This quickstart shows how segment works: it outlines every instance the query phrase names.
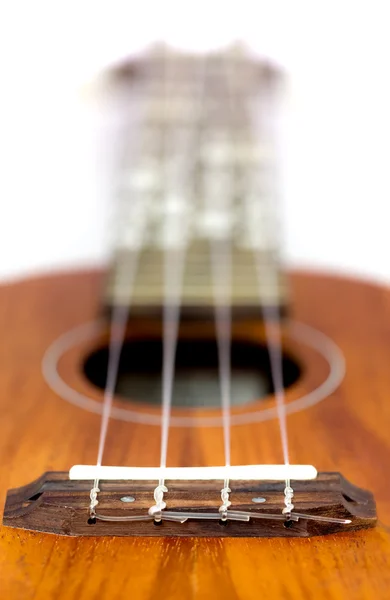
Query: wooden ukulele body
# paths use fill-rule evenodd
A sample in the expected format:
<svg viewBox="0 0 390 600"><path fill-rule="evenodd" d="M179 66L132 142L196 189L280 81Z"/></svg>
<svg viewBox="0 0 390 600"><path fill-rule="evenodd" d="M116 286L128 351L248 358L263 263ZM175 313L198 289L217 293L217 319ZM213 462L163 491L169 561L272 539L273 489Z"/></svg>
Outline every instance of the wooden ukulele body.
<svg viewBox="0 0 390 600"><path fill-rule="evenodd" d="M292 317L322 331L340 346L347 361L347 374L339 390L316 405L288 416L291 463L313 464L321 471L338 471L356 485L369 490L375 495L379 520L376 528L311 538L173 537L72 537L1 527L0 548L0 576L1 598L13 600L38 598L88 600L95 598L144 600L164 597L172 599L246 598L387 599L390 594L390 494L389 471L390 447L390 292L381 287L347 279L322 275L296 273L291 275ZM0 288L1 347L0 402L0 493L3 506L8 489L26 485L46 471L66 471L72 465L95 463L101 416L63 400L49 388L42 375L41 362L45 351L56 338L75 327L97 317L102 274L85 272L32 279ZM160 439L159 427L111 419L105 453L110 464L149 466L158 464ZM169 441L168 464L183 466L224 464L222 430L218 427L194 427L171 427ZM238 425L232 428L232 464L282 463L277 420L269 420ZM301 366L301 376L285 393L289 404L321 383L327 375L328 365L318 352L286 337L286 348ZM102 395L82 374L82 362L89 350L104 342L104 334L76 345L63 355L58 363L61 376L75 390L100 403ZM261 337L260 326L250 322L235 325L234 336L255 340ZM233 408L234 415L274 407L272 396L248 406ZM116 399L113 405L158 415L158 408ZM197 417L218 414L214 409L197 409ZM185 409L174 409L175 416L189 414Z"/></svg>

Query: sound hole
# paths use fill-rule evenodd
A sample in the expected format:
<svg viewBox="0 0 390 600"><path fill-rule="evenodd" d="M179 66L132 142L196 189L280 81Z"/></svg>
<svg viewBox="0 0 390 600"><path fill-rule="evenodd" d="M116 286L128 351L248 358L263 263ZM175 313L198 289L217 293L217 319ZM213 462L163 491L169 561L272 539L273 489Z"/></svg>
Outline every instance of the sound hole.
<svg viewBox="0 0 390 600"><path fill-rule="evenodd" d="M172 402L173 406L193 408L211 408L220 406L220 396L217 349L215 340L195 340L181 339L178 343L176 359L176 367ZM123 345L116 388L116 394L124 400L129 399L155 406L161 405L161 383L162 349L161 340L152 340L129 340ZM241 406L265 397L273 392L269 356L265 347L250 342L233 341L231 353L232 374L231 391L231 402L233 406ZM86 359L83 366L85 375L91 383L103 390L106 382L108 351L106 346L91 353ZM300 368L292 357L284 355L283 360L284 383L286 388L292 385L300 376Z"/></svg>

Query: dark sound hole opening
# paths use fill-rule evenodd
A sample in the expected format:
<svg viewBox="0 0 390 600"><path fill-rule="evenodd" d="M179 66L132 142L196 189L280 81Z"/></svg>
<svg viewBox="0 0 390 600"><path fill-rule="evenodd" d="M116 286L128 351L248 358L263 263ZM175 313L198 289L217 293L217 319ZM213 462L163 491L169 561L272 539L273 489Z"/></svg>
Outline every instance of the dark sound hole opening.
<svg viewBox="0 0 390 600"><path fill-rule="evenodd" d="M210 408L221 407L216 340L191 340L180 339L177 348L172 406L194 408L199 407ZM154 340L128 340L123 346L119 368L116 390L116 394L125 400L129 399L157 406L161 405L162 342ZM231 351L232 376L231 387L231 401L233 406L241 406L265 397L273 392L268 351L265 347L247 341L233 341ZM103 390L105 386L107 373L108 347L103 347L91 353L86 359L83 366L85 375L92 384ZM300 375L300 368L292 357L283 354L283 366L284 382L286 389L296 382Z"/></svg>

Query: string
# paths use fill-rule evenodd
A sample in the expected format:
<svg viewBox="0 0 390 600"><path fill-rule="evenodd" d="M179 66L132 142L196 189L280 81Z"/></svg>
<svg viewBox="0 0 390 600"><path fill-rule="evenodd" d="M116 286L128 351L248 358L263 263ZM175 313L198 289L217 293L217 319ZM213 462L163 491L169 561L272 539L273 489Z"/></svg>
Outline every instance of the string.
<svg viewBox="0 0 390 600"><path fill-rule="evenodd" d="M163 501L164 494L168 490L165 484L164 470L167 462L168 440L174 376L174 371L178 334L182 278L185 253L185 247L183 238L178 230L178 220L182 212L173 205L173 214L167 216L164 244L164 293L163 316L163 356L162 379L162 405L161 428L160 457L160 477L158 485L154 492L155 505L152 512L158 517L167 504ZM171 166L167 160L170 155L165 127L163 127L161 139L164 161L164 173L167 185L165 187L167 212L169 213L169 200L167 196L167 189L171 183L170 179L177 176L176 166L173 161L173 172L171 158ZM163 78L163 87L164 109L168 109L169 80L168 76L169 66L169 59L165 55ZM175 78L174 65L170 64L173 69L173 81ZM171 135L170 144L175 140ZM177 148L173 147L173 155ZM169 223L170 216L171 226Z"/></svg>
<svg viewBox="0 0 390 600"><path fill-rule="evenodd" d="M264 305L262 310L265 328L265 332L270 361L271 373L276 403L283 456L284 463L287 468L287 474L285 482L285 507L284 512L289 515L293 507L292 501L293 493L291 486L288 466L290 466L288 438L286 410L283 375L283 364L281 334L281 327L278 307L274 305Z"/></svg>
<svg viewBox="0 0 390 600"><path fill-rule="evenodd" d="M138 252L133 252L132 257L128 286L129 300L128 304L115 304L112 310L110 326L107 377L103 400L103 408L99 439L98 452L96 464L97 468L101 466L106 442L108 427L119 368L121 352L125 338L128 319L130 311L132 290L138 263ZM94 481L90 494L90 510L91 516L95 516L95 509L98 503L97 496L99 490L99 478L97 477Z"/></svg>
<svg viewBox="0 0 390 600"><path fill-rule="evenodd" d="M281 321L276 298L278 297L278 283L276 265L272 266L271 262L274 257L274 246L276 239L276 229L269 213L265 221L264 240L270 253L267 261L262 261L259 249L255 249L260 302L262 309L266 341L269 355L271 374L276 404L283 458L286 469L284 496L285 507L282 512L289 518L294 507L292 500L294 495L290 480L289 469L290 464L286 409L283 372ZM275 166L280 154L278 146L279 138L278 123L275 112L276 104L275 91L272 84L265 82L260 93L260 99L254 107L256 111L253 115L258 138L265 146L268 161L265 166L260 183L263 189L257 189L258 199L262 192L274 202L276 196L277 176ZM262 285L268 286L270 294L263 297Z"/></svg>
<svg viewBox="0 0 390 600"><path fill-rule="evenodd" d="M107 434L108 425L118 373L121 351L125 335L129 312L129 307L121 305L114 306L110 330L108 361L106 386L104 391L103 408L96 465L101 467ZM99 479L95 479L94 484L94 488L98 488Z"/></svg>
<svg viewBox="0 0 390 600"><path fill-rule="evenodd" d="M102 463L107 436L109 422L118 375L121 352L123 347L130 310L133 288L138 266L139 256L147 221L147 209L144 191L149 192L138 185L135 177L130 183L130 189L125 190L126 194L131 193L132 201L129 210L129 222L133 229L130 233L130 242L129 265L123 263L117 267L113 284L113 305L110 324L107 372L106 384L104 389L103 406L99 438L96 466L100 467ZM90 492L90 516L95 517L96 513L95 509L98 503L97 496L99 492L99 477L96 477ZM122 158L129 154L128 142L130 141L130 150L134 153L134 136L129 140L128 135L124 135L124 146L121 150ZM126 295L125 299L116 297L120 283L126 281ZM139 98L146 89L145 84L134 88L132 97ZM140 122L139 109L136 112Z"/></svg>
<svg viewBox="0 0 390 600"><path fill-rule="evenodd" d="M103 400L103 408L96 465L101 467L103 457L109 421L118 374L121 353L126 333L127 324L130 312L132 292L135 278L137 272L139 249L135 249L131 254L130 267L126 265L127 277L127 289L128 301L124 304L114 304L112 311L110 327L108 357L107 374ZM120 279L120 268L117 273L116 277Z"/></svg>
<svg viewBox="0 0 390 600"><path fill-rule="evenodd" d="M275 305L265 306L263 308L263 313L267 343L269 354L272 378L278 415L284 463L289 466L289 454L287 428L286 420L285 399L283 377L283 365L281 335L281 328L279 314L279 309Z"/></svg>
<svg viewBox="0 0 390 600"><path fill-rule="evenodd" d="M185 246L177 248L167 249L164 253L164 296L163 319L163 359L162 382L162 406L161 429L160 462L160 476L158 484L154 491L155 505L149 509L149 513L157 522L161 522L161 512L166 506L163 494L169 491L165 484L165 471L167 459L169 431L173 386L175 361L179 326L181 289L185 252Z"/></svg>
<svg viewBox="0 0 390 600"><path fill-rule="evenodd" d="M163 349L162 394L161 440L160 451L160 476L158 485L155 489L154 493L155 505L148 511L158 523L161 519L161 511L167 506L163 496L168 490L165 484L165 478L164 471L167 463L168 443L172 401L175 363L181 306L181 296L188 235L189 220L188 205L185 200L188 193L186 189L194 164L191 159L191 150L197 139L197 118L194 114L192 127L187 129L181 128L173 132L167 141L164 130L162 141L165 155L171 159L165 170L168 191L165 198L167 213L166 217L164 243L164 294L163 317ZM167 92L168 88L167 65L165 65L164 75L165 93L165 102L169 101Z"/></svg>
<svg viewBox="0 0 390 600"><path fill-rule="evenodd" d="M163 471L166 466L167 458L169 423L172 400L175 358L177 346L181 291L185 251L184 247L165 250L164 256L164 298L163 321L163 362L162 385L162 409L161 432L160 465L162 471L159 483L160 486L164 486L164 476Z"/></svg>
<svg viewBox="0 0 390 600"><path fill-rule="evenodd" d="M215 319L218 355L219 373L221 396L223 432L225 464L227 471L221 496L223 504L220 510L223 514L230 504L229 497L230 492L228 470L231 464L231 421L230 417L231 393L231 306L229 296L229 292L231 281L231 249L227 240L211 241L211 249L215 314Z"/></svg>
<svg viewBox="0 0 390 600"><path fill-rule="evenodd" d="M232 188L232 177L230 171L226 171L226 165L216 166L216 171L212 175L216 180L217 185L213 184L209 193L205 192L205 202L212 205L214 210L216 227L210 237L211 266L215 321L222 414L223 438L226 474L221 492L222 505L219 509L222 521L227 519L227 511L231 503L229 497L230 492L229 469L231 465L231 336L232 322L231 299L232 256L231 239L231 220L232 208L231 204ZM230 92L229 71L225 68L226 79L222 83L226 91L228 110L231 117L234 110L233 104L234 100Z"/></svg>

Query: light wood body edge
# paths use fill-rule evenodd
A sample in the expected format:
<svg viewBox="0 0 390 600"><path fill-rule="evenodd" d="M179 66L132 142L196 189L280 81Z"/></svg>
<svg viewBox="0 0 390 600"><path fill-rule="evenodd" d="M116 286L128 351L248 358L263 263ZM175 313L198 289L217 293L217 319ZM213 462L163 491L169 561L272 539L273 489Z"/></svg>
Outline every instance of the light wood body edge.
<svg viewBox="0 0 390 600"><path fill-rule="evenodd" d="M293 316L326 333L340 345L347 359L347 375L342 387L323 403L288 417L291 462L313 464L322 471L339 471L354 484L374 492L380 524L374 529L310 539L184 538L68 538L1 527L0 532L0 598L13 600L34 598L53 599L169 599L238 598L355 599L390 598L390 488L389 483L390 431L390 291L378 286L331 276L295 273L291 278ZM41 374L41 359L48 345L62 333L97 316L101 285L100 273L78 273L32 279L0 288L0 414L0 500L3 507L6 490L28 483L46 470L65 470L75 463L93 463L96 457L100 418L64 401L48 388ZM158 429L113 420L110 424L105 462L113 464L157 465L160 439ZM173 429L170 434L169 464L192 465L223 463L222 432L217 428ZM281 462L277 422L270 422L234 427L232 434L232 463ZM289 402L322 380L328 370L324 361L313 352L290 343L305 368L300 381L286 394ZM60 364L61 373L75 388L99 399L101 395L81 378L80 366L85 346L69 353ZM254 328L244 334L257 335ZM270 398L263 405L273 405Z"/></svg>

